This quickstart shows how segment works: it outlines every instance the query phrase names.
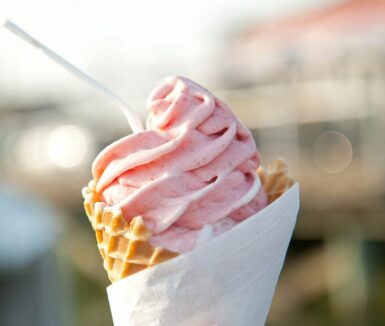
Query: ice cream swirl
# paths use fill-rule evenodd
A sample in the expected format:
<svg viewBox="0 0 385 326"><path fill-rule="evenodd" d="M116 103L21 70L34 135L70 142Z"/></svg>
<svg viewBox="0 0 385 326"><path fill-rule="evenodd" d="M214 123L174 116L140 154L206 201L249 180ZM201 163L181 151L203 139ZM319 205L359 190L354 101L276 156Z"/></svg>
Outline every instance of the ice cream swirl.
<svg viewBox="0 0 385 326"><path fill-rule="evenodd" d="M259 154L250 131L239 121L225 104L199 85L183 77L168 77L153 92L148 101L149 114L145 131L129 135L107 146L97 157L93 163L92 169L94 178L97 182L96 189L101 198L107 205L120 207L127 222L137 215L141 215L153 235L150 242L181 253L190 250L199 242L223 232L266 206L267 200L256 172L259 162Z"/></svg>

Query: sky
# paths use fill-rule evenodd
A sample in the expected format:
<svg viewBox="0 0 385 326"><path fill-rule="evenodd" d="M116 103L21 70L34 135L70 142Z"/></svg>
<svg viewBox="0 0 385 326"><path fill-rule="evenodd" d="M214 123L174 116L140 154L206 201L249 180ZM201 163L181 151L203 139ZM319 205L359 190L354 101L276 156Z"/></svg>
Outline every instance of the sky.
<svg viewBox="0 0 385 326"><path fill-rule="evenodd" d="M12 20L38 39L84 70L97 79L129 97L141 96L149 91L160 76L175 74L187 75L194 79L209 75L215 66L210 60L214 53L218 53L223 45L224 35L240 28L248 23L297 11L310 9L334 1L308 0L274 0L266 1L244 0L165 0L117 1L97 0L71 0L63 1L41 0L3 0L0 4L0 14ZM3 98L16 98L28 100L44 96L53 97L77 94L81 97L87 90L87 85L82 85L66 72L30 46L17 38L4 29L0 29L0 90ZM20 92L25 96L20 98Z"/></svg>

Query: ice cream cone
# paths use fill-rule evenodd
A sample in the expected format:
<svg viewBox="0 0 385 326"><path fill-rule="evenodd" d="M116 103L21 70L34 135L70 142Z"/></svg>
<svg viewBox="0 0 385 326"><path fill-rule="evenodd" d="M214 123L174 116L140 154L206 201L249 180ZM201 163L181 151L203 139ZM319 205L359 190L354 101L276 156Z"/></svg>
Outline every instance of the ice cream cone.
<svg viewBox="0 0 385 326"><path fill-rule="evenodd" d="M95 190L95 182L91 181L83 190L84 204L85 210L88 217L95 232L98 247L104 262L103 264L112 283L140 271L175 257L179 254L178 253L159 247L153 247L149 242L151 235L150 231L146 227L143 220L140 216L133 218L129 224L123 217L120 209L107 206L103 203L98 201L98 196ZM266 168L260 167L257 171L260 177L264 189L268 195L269 203L274 201L293 185L293 180L287 176L287 166L282 159L276 160Z"/></svg>
<svg viewBox="0 0 385 326"><path fill-rule="evenodd" d="M83 189L84 205L86 213L95 232L98 247L101 255L104 261L104 267L108 274L109 279L114 282L137 272L165 261L178 255L179 254L163 248L155 247L151 246L148 241L151 235L140 216L136 217L129 223L123 218L121 210L109 207L103 203L97 201L97 195L95 192L94 182L91 181L88 186Z"/></svg>
<svg viewBox="0 0 385 326"><path fill-rule="evenodd" d="M201 326L214 325L229 326L264 325L266 320L294 227L299 207L299 185L295 184L271 204L228 231L185 254L116 282L110 285L107 290L114 326L136 325L141 326L153 325L162 326Z"/></svg>

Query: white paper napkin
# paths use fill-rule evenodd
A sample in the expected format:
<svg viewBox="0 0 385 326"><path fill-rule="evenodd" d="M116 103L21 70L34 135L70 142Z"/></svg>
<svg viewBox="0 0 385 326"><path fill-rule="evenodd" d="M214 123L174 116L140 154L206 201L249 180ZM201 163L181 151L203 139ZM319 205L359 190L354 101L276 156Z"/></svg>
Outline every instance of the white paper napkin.
<svg viewBox="0 0 385 326"><path fill-rule="evenodd" d="M211 240L187 254L179 256L166 262L128 277L112 284L107 289L113 320L115 326L213 326L245 326L264 325L295 224L299 206L299 187L296 183L276 201L264 209L227 232Z"/></svg>

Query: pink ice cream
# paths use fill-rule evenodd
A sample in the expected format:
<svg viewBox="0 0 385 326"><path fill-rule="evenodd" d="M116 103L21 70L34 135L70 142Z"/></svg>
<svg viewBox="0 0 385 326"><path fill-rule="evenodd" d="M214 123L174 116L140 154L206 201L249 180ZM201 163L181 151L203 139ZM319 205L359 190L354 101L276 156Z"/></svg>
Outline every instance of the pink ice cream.
<svg viewBox="0 0 385 326"><path fill-rule="evenodd" d="M106 147L97 157L93 163L92 171L97 184L96 189L101 198L107 205L121 207L125 220L129 221L136 216L142 216L146 225L152 232L151 243L155 246L159 246L181 253L191 250L196 246L226 231L263 208L267 205L267 197L261 186L256 172L260 159L254 140L249 130L239 121L225 104L201 86L183 77L168 77L153 92L148 101L149 114L147 120L146 130L123 138Z"/></svg>

